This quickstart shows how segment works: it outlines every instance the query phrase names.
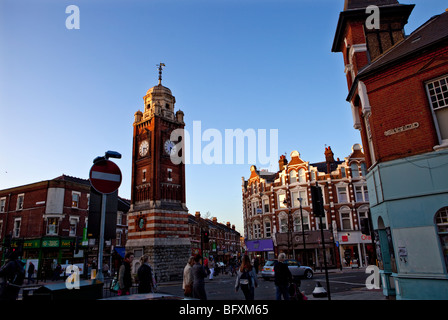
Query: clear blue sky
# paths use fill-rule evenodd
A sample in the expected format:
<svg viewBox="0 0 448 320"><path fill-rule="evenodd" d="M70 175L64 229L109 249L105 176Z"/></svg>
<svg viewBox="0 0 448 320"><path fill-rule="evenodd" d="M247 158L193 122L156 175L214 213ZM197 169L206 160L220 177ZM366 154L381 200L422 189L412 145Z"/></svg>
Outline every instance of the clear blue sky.
<svg viewBox="0 0 448 320"><path fill-rule="evenodd" d="M215 128L224 134L224 129L278 129L280 155L297 149L305 161L315 162L324 161L324 145L330 145L336 157L344 158L350 154L352 145L360 142L359 133L353 127L349 104L345 100L347 93L342 56L331 52L331 48L339 13L343 8L344 0L121 0L39 0L1 0L0 9L0 189L51 179L63 174L87 179L93 159L108 150L118 151L124 156L116 162L123 172L123 181L119 191L120 196L130 199L132 130L135 111L143 109L143 97L148 89L157 84L156 63L165 62L163 84L172 90L177 102L175 108L184 110L187 129L191 129L193 121L201 121L202 129ZM241 190L241 177L249 178L251 162L243 165L186 165L187 205L193 215L195 211L208 212L222 223L231 222L243 233ZM417 4L406 28L407 35L434 15L444 12L448 4L441 0L406 0L403 4ZM66 7L73 4L80 8L80 30L69 30L65 27Z"/></svg>

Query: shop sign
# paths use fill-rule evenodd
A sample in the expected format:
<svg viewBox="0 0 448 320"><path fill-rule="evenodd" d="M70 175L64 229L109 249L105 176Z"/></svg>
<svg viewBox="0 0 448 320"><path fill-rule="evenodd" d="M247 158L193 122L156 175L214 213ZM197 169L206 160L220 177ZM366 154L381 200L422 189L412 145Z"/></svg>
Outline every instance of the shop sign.
<svg viewBox="0 0 448 320"><path fill-rule="evenodd" d="M42 247L46 248L53 247L51 248L58 247L59 247L59 239L46 239L42 241Z"/></svg>
<svg viewBox="0 0 448 320"><path fill-rule="evenodd" d="M28 240L24 241L23 246L23 248L27 249L38 248L40 247L40 239L35 239L37 240Z"/></svg>

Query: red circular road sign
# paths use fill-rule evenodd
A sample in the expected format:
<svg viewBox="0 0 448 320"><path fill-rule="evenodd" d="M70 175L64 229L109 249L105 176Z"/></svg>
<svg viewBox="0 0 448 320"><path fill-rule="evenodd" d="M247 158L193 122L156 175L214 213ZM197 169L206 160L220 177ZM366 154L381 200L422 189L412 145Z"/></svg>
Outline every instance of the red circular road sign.
<svg viewBox="0 0 448 320"><path fill-rule="evenodd" d="M107 194L115 192L121 184L122 179L122 175L120 170L118 166L113 162L109 160L101 160L94 164L91 168L89 176L91 185L94 189L100 193Z"/></svg>

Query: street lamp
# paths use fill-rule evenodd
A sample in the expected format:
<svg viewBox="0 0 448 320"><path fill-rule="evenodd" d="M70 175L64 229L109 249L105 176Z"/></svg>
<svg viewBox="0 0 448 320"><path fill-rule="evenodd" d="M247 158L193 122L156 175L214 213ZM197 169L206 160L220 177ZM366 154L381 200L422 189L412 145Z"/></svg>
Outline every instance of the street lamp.
<svg viewBox="0 0 448 320"><path fill-rule="evenodd" d="M289 258L291 258L291 243L290 239L291 233L290 221L291 217L291 209L286 198L286 196L284 202L283 200L284 205L288 208L288 234L287 238L288 246L288 250Z"/></svg>
<svg viewBox="0 0 448 320"><path fill-rule="evenodd" d="M304 259L303 259L306 263L304 264L302 260L302 265L306 265L308 264L306 248L305 234L304 227L303 215L302 208L302 202L303 198L299 197L298 199L300 206L301 223L302 235L304 251Z"/></svg>

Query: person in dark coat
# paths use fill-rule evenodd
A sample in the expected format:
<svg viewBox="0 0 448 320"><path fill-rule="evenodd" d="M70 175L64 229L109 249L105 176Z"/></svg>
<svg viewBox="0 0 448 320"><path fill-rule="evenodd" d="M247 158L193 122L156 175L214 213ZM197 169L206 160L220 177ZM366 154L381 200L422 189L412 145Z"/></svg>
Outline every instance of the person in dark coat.
<svg viewBox="0 0 448 320"><path fill-rule="evenodd" d="M274 270L276 291L276 300L281 300L281 296L283 296L284 300L289 300L289 285L292 281L292 275L287 265L284 261L286 256L284 253L280 253L278 259L278 263L274 266Z"/></svg>
<svg viewBox="0 0 448 320"><path fill-rule="evenodd" d="M120 266L118 278L120 288L118 292L118 295L129 295L130 293L130 289L132 285L131 264L135 256L131 253L129 252L125 255L125 259L123 260L123 264Z"/></svg>
<svg viewBox="0 0 448 320"><path fill-rule="evenodd" d="M1 267L0 272L0 301L16 300L20 291L20 287L23 283L23 279L21 279L20 283L14 283L16 284L11 283L17 274L18 270L22 269L24 275L24 264L19 260L15 254L11 254L9 257L7 262Z"/></svg>
<svg viewBox="0 0 448 320"><path fill-rule="evenodd" d="M193 278L193 297L197 299L203 300L207 300L207 297L205 289L205 284L204 280L207 275L207 273L205 269L201 264L202 260L202 256L198 254L197 256L196 254L195 259L194 258L195 263L192 268Z"/></svg>
<svg viewBox="0 0 448 320"><path fill-rule="evenodd" d="M138 270L137 273L139 283L138 286L138 293L149 293L153 292L156 287L155 279L153 275L152 269L149 263L149 257L148 255L144 255L141 259L141 265Z"/></svg>

